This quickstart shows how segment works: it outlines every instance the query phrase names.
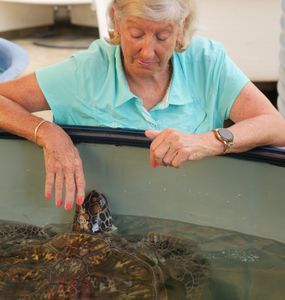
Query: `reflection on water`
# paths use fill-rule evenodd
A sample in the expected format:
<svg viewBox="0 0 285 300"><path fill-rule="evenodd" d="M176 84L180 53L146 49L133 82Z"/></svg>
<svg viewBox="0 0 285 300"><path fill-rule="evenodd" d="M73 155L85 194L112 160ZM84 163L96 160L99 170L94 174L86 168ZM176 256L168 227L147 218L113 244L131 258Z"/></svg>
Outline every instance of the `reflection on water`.
<svg viewBox="0 0 285 300"><path fill-rule="evenodd" d="M12 238L13 230L9 232L0 224L0 299L135 299L184 299L190 286L193 292L190 299L221 300L250 299L267 300L283 300L285 293L285 244L275 241L247 235L231 231L166 220L128 216L114 216L113 220L118 229L117 233L94 239L70 233L69 225L49 226L42 232L36 228L32 230L35 239L22 229L18 229L17 234ZM89 295L92 288L102 291L109 290L98 297ZM155 249L148 246L150 240L157 245ZM122 292L129 293L133 298L123 297ZM20 238L21 234L27 237L25 242ZM42 291L35 296L34 290ZM163 241L157 250L158 241ZM47 238L46 234L55 237ZM111 253L110 248L117 250Z"/></svg>
<svg viewBox="0 0 285 300"><path fill-rule="evenodd" d="M142 234L150 230L152 231L166 233L177 237L195 240L199 246L202 255L209 261L211 271L207 288L204 293L203 299L210 300L234 300L238 299L257 300L283 300L285 293L285 244L271 240L243 234L231 231L179 222L146 218L139 218L133 223L134 217L115 217L114 221L123 233L134 234Z"/></svg>

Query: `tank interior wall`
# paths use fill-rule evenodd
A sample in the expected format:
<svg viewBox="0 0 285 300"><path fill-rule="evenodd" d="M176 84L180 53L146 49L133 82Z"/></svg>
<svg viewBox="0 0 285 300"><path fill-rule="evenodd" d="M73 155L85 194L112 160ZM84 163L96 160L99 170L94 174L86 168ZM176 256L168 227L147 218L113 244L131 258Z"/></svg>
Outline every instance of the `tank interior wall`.
<svg viewBox="0 0 285 300"><path fill-rule="evenodd" d="M183 221L191 223L228 229L263 237L271 238L285 242L285 221L284 217L285 205L284 197L285 191L284 179L285 168L257 162L247 161L224 157L214 157L195 162L188 162L182 169L166 168L160 168L152 169L149 162L149 154L147 149L133 147L89 144L82 143L78 145L84 165L85 174L87 179L87 191L95 189L104 193L109 200L112 212L118 214L148 216ZM42 225L46 224L71 222L73 218L73 212L67 212L62 208L56 208L53 200L44 200L44 180L45 176L42 150L28 141L0 140L0 219L7 219Z"/></svg>

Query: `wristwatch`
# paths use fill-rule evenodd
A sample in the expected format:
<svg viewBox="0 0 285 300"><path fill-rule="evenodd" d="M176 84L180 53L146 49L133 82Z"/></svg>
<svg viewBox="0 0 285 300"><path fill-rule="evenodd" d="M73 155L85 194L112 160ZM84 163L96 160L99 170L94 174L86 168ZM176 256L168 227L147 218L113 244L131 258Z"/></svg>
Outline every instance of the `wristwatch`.
<svg viewBox="0 0 285 300"><path fill-rule="evenodd" d="M214 129L213 131L217 139L224 144L224 153L229 153L233 145L234 137L233 133L229 130L225 128L216 128L218 129Z"/></svg>

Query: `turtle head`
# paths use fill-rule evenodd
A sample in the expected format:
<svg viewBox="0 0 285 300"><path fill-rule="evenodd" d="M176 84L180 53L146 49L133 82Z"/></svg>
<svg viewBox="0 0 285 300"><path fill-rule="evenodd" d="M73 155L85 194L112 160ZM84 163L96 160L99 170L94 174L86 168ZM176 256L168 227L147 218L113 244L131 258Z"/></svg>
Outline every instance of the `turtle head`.
<svg viewBox="0 0 285 300"><path fill-rule="evenodd" d="M73 224L73 231L94 234L100 232L108 232L112 231L116 229L112 222L112 217L109 208L108 202L106 198L102 193L99 193L93 189L86 197L81 207L77 205L76 210L75 216Z"/></svg>

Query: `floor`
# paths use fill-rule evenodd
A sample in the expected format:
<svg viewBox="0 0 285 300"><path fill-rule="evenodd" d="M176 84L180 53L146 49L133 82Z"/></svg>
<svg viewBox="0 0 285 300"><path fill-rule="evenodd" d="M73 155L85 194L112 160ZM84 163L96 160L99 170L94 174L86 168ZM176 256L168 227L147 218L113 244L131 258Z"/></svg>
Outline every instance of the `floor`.
<svg viewBox="0 0 285 300"><path fill-rule="evenodd" d="M29 64L21 75L22 76L26 75L32 72L41 67L56 63L61 61L66 58L70 57L73 53L87 48L98 36L98 32L97 31L87 34L83 32L80 34L81 31L77 30L78 31L74 32L51 31L41 32L38 34L33 34L29 36L22 38L17 38L13 39L13 41L24 48L27 52L29 56L30 60Z"/></svg>
<svg viewBox="0 0 285 300"><path fill-rule="evenodd" d="M32 72L41 67L58 62L72 55L76 50L74 49L65 49L47 48L39 46L34 45L32 39L28 39L27 38L23 39L19 39L13 41L21 46L28 52L30 61L29 64L25 70L21 75L22 76L26 75Z"/></svg>

